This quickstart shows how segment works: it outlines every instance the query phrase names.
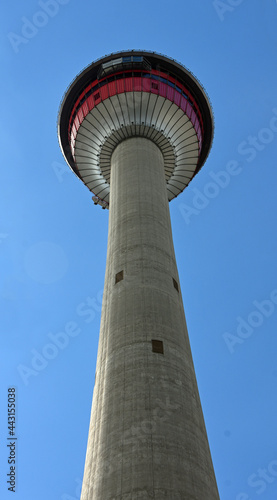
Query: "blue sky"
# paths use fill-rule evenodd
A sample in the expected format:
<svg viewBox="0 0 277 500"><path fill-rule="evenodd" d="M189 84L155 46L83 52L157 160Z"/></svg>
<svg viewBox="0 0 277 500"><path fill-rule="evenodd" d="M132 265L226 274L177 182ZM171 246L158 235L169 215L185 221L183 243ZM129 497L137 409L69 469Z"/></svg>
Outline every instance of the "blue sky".
<svg viewBox="0 0 277 500"><path fill-rule="evenodd" d="M2 6L1 27L2 92L1 115L2 156L0 214L1 301L0 362L1 369L0 424L1 445L0 458L0 498L6 500L12 495L7 489L6 475L9 471L7 440L7 389L14 386L17 392L16 498L20 500L78 500L84 464L95 369L107 243L108 212L94 206L89 192L65 164L57 141L56 122L60 101L68 85L85 66L103 55L119 50L136 48L160 52L178 60L198 77L210 96L215 116L215 135L213 147L206 164L184 193L170 203L174 242L188 327L202 403L221 500L277 500L277 441L276 420L277 398L277 276L276 267L277 239L276 157L277 131L276 57L277 41L277 0L178 0L154 2L110 1L100 3L72 0L15 2Z"/></svg>

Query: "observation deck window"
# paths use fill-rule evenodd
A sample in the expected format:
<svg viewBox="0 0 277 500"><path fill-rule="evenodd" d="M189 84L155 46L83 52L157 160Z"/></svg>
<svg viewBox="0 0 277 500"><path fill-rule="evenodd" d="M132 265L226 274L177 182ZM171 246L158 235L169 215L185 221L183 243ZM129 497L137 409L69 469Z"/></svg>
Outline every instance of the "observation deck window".
<svg viewBox="0 0 277 500"><path fill-rule="evenodd" d="M143 79L151 79L151 88L155 91L159 91L159 82L160 82L170 87L180 94L191 106L199 119L199 111L186 91L178 86L178 82L174 82L170 80L170 76L167 80L165 73L163 76L154 73L148 68L145 70L139 70L135 68L128 68L124 71L125 62L127 66L135 62L135 67L137 62L145 65L146 61L142 56L125 56L127 57L117 58L102 65L102 78L99 82L99 74L97 80L94 81L91 86L87 87L86 92L77 106L76 106L71 118L71 122L72 124L79 109L92 93L94 97L94 101L98 101L101 97L99 89L109 83L123 79L137 76ZM111 69L117 72L104 78L103 79L104 67L108 68L108 74L110 69Z"/></svg>

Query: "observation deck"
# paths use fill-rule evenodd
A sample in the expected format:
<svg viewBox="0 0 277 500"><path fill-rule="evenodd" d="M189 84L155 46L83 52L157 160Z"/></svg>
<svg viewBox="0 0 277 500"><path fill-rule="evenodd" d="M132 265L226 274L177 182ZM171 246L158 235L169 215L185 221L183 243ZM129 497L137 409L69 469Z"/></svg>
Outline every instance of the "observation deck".
<svg viewBox="0 0 277 500"><path fill-rule="evenodd" d="M61 149L69 166L94 195L93 199L95 204L99 204L104 208L109 208L111 157L117 145L124 140L131 137L144 137L153 141L160 149L163 155L166 184L169 201L179 195L187 186L203 165L211 147L213 136L213 116L209 100L204 90L196 78L186 69L174 60L153 52L139 51L125 51L107 56L93 63L80 73L70 86L63 99L60 109L58 123L58 132Z"/></svg>

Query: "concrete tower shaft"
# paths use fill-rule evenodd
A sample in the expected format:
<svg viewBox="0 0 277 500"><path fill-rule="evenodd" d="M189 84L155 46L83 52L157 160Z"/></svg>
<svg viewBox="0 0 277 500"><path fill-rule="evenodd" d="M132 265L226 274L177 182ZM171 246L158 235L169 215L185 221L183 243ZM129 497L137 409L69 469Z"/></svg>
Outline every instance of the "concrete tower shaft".
<svg viewBox="0 0 277 500"><path fill-rule="evenodd" d="M163 159L160 149L147 138L130 138L120 143L113 153L111 161L110 212L107 261L95 384L84 477L81 500L129 500L154 498L158 500L215 500L219 499L199 397L190 348L174 252Z"/></svg>
<svg viewBox="0 0 277 500"><path fill-rule="evenodd" d="M60 145L67 163L93 194L94 203L110 209L107 261L95 384L81 500L219 500L190 348L172 239L168 202L183 191L202 167L210 150L213 136L213 116L208 97L197 79L185 68L174 60L153 52L139 51L123 51L105 57L93 63L80 73L67 90L60 108L58 127Z"/></svg>

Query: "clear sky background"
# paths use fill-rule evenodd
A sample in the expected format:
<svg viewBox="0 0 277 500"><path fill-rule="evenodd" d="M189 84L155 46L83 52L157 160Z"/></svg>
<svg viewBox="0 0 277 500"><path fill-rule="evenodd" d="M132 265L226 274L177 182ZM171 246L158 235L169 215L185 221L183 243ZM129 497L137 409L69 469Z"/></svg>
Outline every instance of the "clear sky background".
<svg viewBox="0 0 277 500"><path fill-rule="evenodd" d="M60 101L68 85L83 68L99 57L119 50L136 48L160 52L178 60L197 76L209 94L215 115L215 135L213 147L206 164L184 193L170 203L174 242L186 315L200 393L221 500L277 500L277 274L276 270L277 236L276 158L277 130L277 4L276 0L178 0L153 2L124 0L100 2L69 0L47 2L14 0L3 4L1 19L1 141L0 256L1 260L0 295L1 302L0 481L0 498L26 500L79 500L84 464L95 370L107 244L108 212L93 204L90 192L65 164L57 139L56 122ZM8 466L7 391L12 385L17 389L17 487L15 495L7 491ZM53 338L63 340L66 345L53 347Z"/></svg>

